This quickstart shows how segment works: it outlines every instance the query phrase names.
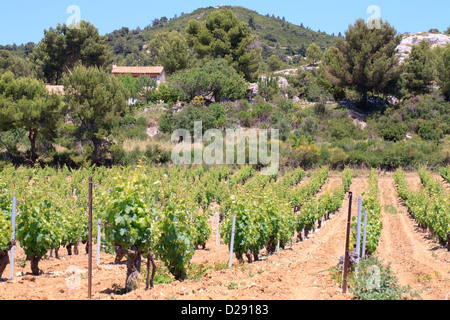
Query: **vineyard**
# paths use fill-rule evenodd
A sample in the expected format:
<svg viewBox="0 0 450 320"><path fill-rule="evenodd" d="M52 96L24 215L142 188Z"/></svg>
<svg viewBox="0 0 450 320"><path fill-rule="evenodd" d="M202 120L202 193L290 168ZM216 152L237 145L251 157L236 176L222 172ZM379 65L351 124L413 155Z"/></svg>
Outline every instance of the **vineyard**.
<svg viewBox="0 0 450 320"><path fill-rule="evenodd" d="M52 287L49 299L86 298L86 274L88 245L89 177L93 178L92 208L94 225L92 235L101 252L93 244L92 251L99 254L100 263L94 267L94 297L121 299L253 299L350 299L352 294L341 294L339 281L334 280L332 271L344 253L346 213L348 209L348 192L353 191L353 203L357 207L358 196L362 197L362 212L367 212L366 257L377 256L392 263L401 283L419 287L424 283L416 280L418 271L430 276L422 294L425 298L443 299L450 288L450 255L447 251L450 220L450 204L448 192L448 167L435 174L423 168L416 173L408 173L398 170L393 174L349 169L334 173L325 167L306 172L300 168L270 176L261 174L251 166L233 167L134 167L92 168L76 170L62 169L15 168L11 166L0 172L0 248L4 254L15 246L15 271L13 280L8 280L8 267L0 259L2 279L0 299L21 298L15 295L24 291L33 299L40 299ZM66 285L75 273L65 272L75 265L81 274L80 286L75 288ZM354 209L350 245L352 251L356 241L356 209ZM13 196L16 200L15 243L11 242L12 227ZM395 254L396 250L403 250L402 258L408 258L408 265ZM408 240L414 244L406 249L400 244ZM403 240L389 240L394 237L403 236Z"/></svg>

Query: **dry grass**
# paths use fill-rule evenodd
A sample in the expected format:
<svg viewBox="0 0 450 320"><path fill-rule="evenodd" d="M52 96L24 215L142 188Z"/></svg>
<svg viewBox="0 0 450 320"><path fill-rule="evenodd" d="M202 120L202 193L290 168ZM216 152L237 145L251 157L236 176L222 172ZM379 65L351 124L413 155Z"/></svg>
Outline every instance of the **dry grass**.
<svg viewBox="0 0 450 320"><path fill-rule="evenodd" d="M123 144L123 148L126 152L130 152L136 149L136 148L141 151L145 151L146 150L148 146L153 146L157 145L160 149L168 151L172 150L175 144L169 141L160 141L153 139L144 140L132 139L126 139Z"/></svg>

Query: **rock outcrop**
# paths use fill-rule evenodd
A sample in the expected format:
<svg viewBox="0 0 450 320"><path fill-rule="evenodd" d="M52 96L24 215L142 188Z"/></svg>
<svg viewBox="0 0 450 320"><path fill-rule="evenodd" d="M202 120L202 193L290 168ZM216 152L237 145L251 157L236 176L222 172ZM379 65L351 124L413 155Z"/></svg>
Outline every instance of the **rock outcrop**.
<svg viewBox="0 0 450 320"><path fill-rule="evenodd" d="M412 46L417 44L424 40L428 41L432 47L440 46L444 46L450 42L450 36L445 34L431 33L418 33L414 34L406 34L397 48L400 56L400 62L403 62L404 59L406 59L411 51Z"/></svg>

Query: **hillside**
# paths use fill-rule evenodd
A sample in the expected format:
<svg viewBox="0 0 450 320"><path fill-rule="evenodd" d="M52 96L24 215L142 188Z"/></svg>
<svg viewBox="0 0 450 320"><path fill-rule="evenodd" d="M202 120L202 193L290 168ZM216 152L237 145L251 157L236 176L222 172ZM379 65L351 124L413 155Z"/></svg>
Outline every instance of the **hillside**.
<svg viewBox="0 0 450 320"><path fill-rule="evenodd" d="M397 49L400 55L400 60L402 61L406 59L411 51L412 46L418 44L424 40L430 43L431 47L440 46L444 46L450 42L450 35L437 33L431 33L421 32L423 33L404 34L401 42Z"/></svg>
<svg viewBox="0 0 450 320"><path fill-rule="evenodd" d="M205 21L208 14L216 10L231 9L236 16L242 21L248 24L256 36L256 45L261 47L263 58L276 54L286 61L288 56L293 57L297 55L304 56L306 50L313 41L323 49L335 44L337 38L322 32L317 32L303 26L299 26L285 21L281 18L272 16L262 15L252 10L237 6L223 6L217 7L200 8L190 13L169 20L165 17L153 21L152 26L148 26L143 29L130 30L126 27L106 35L109 43L112 49L114 62L119 64L142 65L147 64L146 57L147 46L154 35L160 32L175 31L184 33L190 19L196 19L199 21Z"/></svg>

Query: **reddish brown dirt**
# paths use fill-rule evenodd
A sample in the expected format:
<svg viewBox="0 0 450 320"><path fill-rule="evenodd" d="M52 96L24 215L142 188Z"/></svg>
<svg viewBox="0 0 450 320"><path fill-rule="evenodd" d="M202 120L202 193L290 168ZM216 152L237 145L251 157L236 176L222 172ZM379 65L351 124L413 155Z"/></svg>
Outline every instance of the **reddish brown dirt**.
<svg viewBox="0 0 450 320"><path fill-rule="evenodd" d="M427 232L418 227L413 218L407 213L407 208L395 191L395 183L391 174L379 175L380 203L382 207L382 217L383 227L377 254L381 258L391 263L391 267L398 278L400 286L410 285L412 289L418 291L422 299L442 300L450 298L450 253L430 237ZM417 190L420 185L420 179L417 173L409 173L406 177L410 186Z"/></svg>
<svg viewBox="0 0 450 320"><path fill-rule="evenodd" d="M114 265L114 256L101 252L101 264L98 268L95 261L96 249L94 247L93 299L136 299L243 300L261 299L292 300L302 299L321 300L352 299L351 293L342 294L339 284L333 279L330 269L337 265L340 256L344 253L345 232L348 204L347 197L341 209L306 239L270 256L262 255L261 261L239 265L233 256L233 268L228 268L229 251L227 246L223 244L216 245L215 229L207 244L206 250L197 250L191 262L199 269L206 270L202 276L197 279L172 282L168 284L156 284L153 289L146 291L144 281L137 290L127 294L120 294L125 284L126 270L125 264ZM383 229L377 256L392 263L392 269L398 277L401 285L410 285L417 290L424 289L420 296L425 299L444 299L449 290L450 262L450 253L440 247L423 232L417 228L397 196L391 173L387 175L379 174L380 200L383 207ZM87 255L67 256L65 249L60 249L61 259L50 258L39 262L44 274L37 277L30 275L29 261L24 268L25 258L22 250L16 250L15 271L15 279L0 282L0 299L26 299L31 300L62 299L87 299ZM367 188L368 172L364 170L354 177L351 189L353 196L353 215L356 215L357 199ZM332 189L341 183L341 174L331 173L321 192ZM419 186L417 174L407 174L408 181ZM398 213L393 213L386 205L392 205ZM141 273L145 273L145 263L143 262ZM9 266L3 276L9 276Z"/></svg>

